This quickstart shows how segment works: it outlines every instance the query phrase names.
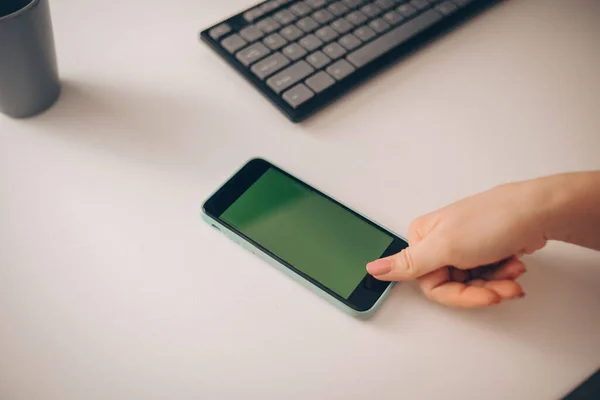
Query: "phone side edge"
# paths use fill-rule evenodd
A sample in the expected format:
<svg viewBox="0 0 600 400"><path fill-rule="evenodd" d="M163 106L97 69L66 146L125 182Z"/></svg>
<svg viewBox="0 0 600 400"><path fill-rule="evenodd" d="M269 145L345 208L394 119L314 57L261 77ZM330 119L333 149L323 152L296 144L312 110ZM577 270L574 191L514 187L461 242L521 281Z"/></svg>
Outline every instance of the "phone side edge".
<svg viewBox="0 0 600 400"><path fill-rule="evenodd" d="M394 284L393 282L388 286L374 305L369 310L359 311L353 309L332 296L293 271L285 265L279 262L265 253L259 248L239 236L213 218L205 213L202 213L202 218L207 224L216 228L225 236L260 259L278 270L318 296L350 316L360 319L365 320L371 317L388 295Z"/></svg>

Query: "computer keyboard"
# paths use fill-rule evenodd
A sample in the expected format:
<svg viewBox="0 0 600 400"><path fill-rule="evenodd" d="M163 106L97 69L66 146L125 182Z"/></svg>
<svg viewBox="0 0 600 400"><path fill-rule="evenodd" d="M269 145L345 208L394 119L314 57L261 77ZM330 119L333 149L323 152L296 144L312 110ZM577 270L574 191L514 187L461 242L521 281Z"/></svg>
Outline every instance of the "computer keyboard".
<svg viewBox="0 0 600 400"><path fill-rule="evenodd" d="M201 38L244 76L292 121L299 122L322 108L384 67L451 26L490 0L397 0L270 0L245 11L201 32Z"/></svg>

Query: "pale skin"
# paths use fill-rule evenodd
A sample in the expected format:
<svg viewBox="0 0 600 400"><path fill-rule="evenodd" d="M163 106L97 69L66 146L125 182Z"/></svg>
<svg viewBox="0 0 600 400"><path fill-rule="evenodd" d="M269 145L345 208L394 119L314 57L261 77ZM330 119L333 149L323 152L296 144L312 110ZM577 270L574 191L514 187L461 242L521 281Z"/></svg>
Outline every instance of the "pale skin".
<svg viewBox="0 0 600 400"><path fill-rule="evenodd" d="M378 279L385 281L417 280L425 296L432 300L448 306L470 308L490 306L525 296L523 289L516 279L526 272L526 266L520 257L541 250L550 240L562 241L593 249L600 250L600 171L556 175L522 182L507 184L459 201L439 210L416 219L410 226L408 237L410 246L399 254L370 263L367 267L368 272Z"/></svg>

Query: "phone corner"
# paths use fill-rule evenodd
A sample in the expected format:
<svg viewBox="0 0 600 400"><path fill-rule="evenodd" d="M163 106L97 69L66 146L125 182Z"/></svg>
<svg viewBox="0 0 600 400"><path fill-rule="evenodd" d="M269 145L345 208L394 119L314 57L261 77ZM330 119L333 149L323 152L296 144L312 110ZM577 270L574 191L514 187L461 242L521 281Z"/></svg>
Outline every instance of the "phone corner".
<svg viewBox="0 0 600 400"><path fill-rule="evenodd" d="M201 218L205 220L208 218L209 218L209 213L207 209L207 204L209 200L210 199L205 199L200 205L199 211Z"/></svg>
<svg viewBox="0 0 600 400"><path fill-rule="evenodd" d="M200 216L203 221L207 224L211 226L220 230L219 224L207 213L203 211L202 211Z"/></svg>
<svg viewBox="0 0 600 400"><path fill-rule="evenodd" d="M370 319L375 313L376 311L376 307L373 307L369 309L364 311L351 310L350 315L358 320L362 321L366 321Z"/></svg>
<svg viewBox="0 0 600 400"><path fill-rule="evenodd" d="M263 157L259 156L254 156L246 160L245 166L246 165L257 164L264 164L264 163L268 164L272 164L270 161Z"/></svg>
<svg viewBox="0 0 600 400"><path fill-rule="evenodd" d="M362 311L355 311L355 318L362 320L367 320L374 316L380 308L384 301L388 298L391 291L394 286L395 286L396 282L391 282L373 306L366 310Z"/></svg>

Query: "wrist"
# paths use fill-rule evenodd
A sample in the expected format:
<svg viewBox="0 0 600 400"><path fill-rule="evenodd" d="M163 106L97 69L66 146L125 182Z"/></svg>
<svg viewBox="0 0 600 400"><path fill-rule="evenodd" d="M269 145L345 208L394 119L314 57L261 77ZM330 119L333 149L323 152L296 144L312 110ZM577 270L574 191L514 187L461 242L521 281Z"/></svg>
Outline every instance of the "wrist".
<svg viewBox="0 0 600 400"><path fill-rule="evenodd" d="M537 200L539 204L539 226L545 239L548 240L559 240L559 231L561 231L562 210L568 202L568 190L561 190L562 175L540 178L536 183L538 192L537 196Z"/></svg>
<svg viewBox="0 0 600 400"><path fill-rule="evenodd" d="M561 176L550 176L516 183L516 191L521 199L522 205L523 220L527 222L529 234L538 239L551 240L559 240L559 233L561 230L561 211L568 202L568 190L562 190Z"/></svg>
<svg viewBox="0 0 600 400"><path fill-rule="evenodd" d="M585 173L572 173L570 174L561 174L542 178L532 181L535 188L535 200L538 210L538 223L542 233L547 240L554 240L574 243L575 239L578 223L586 218L586 193L590 183Z"/></svg>

